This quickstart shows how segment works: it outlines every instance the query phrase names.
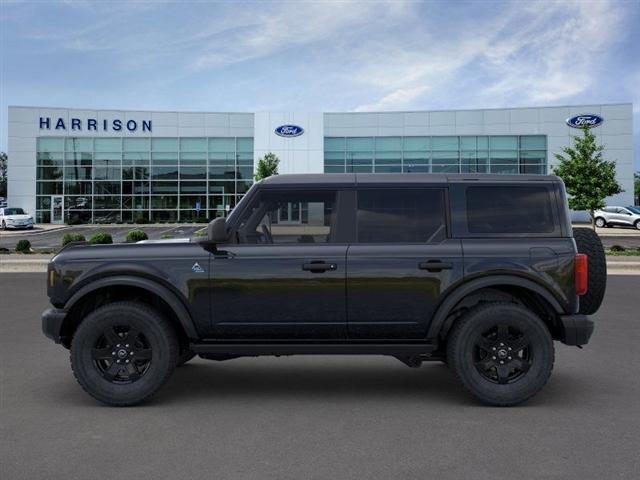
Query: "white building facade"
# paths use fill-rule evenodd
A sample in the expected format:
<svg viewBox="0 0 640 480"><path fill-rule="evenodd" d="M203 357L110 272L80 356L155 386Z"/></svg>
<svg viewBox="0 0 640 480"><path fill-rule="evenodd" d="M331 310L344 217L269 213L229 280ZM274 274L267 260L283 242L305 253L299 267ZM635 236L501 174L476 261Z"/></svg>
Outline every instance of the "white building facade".
<svg viewBox="0 0 640 480"><path fill-rule="evenodd" d="M567 119L581 115L596 116L601 123L592 130L604 150L604 158L617 161L617 176L625 191L608 201L612 204L633 205L633 149L632 104L622 104L471 110L357 113L286 112L224 113L91 110L35 107L8 107L8 205L29 211L39 223L86 222L103 223L126 222L178 222L203 221L229 212L251 185L255 166L261 156L271 151L280 158L279 173L394 172L507 173L549 174L556 163L554 154L573 143L571 137L582 133L568 125Z"/></svg>

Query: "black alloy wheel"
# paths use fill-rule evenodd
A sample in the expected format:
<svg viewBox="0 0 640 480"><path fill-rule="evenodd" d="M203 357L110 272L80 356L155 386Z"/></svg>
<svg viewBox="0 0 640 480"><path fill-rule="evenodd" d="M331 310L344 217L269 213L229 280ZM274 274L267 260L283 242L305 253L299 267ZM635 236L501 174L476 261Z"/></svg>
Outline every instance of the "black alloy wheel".
<svg viewBox="0 0 640 480"><path fill-rule="evenodd" d="M152 348L145 336L135 327L127 326L108 326L98 339L92 351L94 364L103 377L110 382L122 384L132 383L140 379L149 369L152 359Z"/></svg>
<svg viewBox="0 0 640 480"><path fill-rule="evenodd" d="M78 382L85 391L98 400L109 405L126 406L140 403L148 399L166 383L176 366L178 360L179 348L176 333L172 326L162 314L147 304L135 302L116 302L99 307L84 318L74 334L71 344L71 364L73 372Z"/></svg>
<svg viewBox="0 0 640 480"><path fill-rule="evenodd" d="M505 324L500 324L486 332L479 334L475 342L474 357L475 367L483 377L492 382L500 384L505 384L515 382L530 369L532 357L527 336L515 328Z"/></svg>
<svg viewBox="0 0 640 480"><path fill-rule="evenodd" d="M454 325L447 339L447 363L465 389L485 404L497 406L509 406L524 402L539 392L546 383L553 369L554 359L553 339L547 326L535 313L520 304L507 302L484 303L468 310Z"/></svg>

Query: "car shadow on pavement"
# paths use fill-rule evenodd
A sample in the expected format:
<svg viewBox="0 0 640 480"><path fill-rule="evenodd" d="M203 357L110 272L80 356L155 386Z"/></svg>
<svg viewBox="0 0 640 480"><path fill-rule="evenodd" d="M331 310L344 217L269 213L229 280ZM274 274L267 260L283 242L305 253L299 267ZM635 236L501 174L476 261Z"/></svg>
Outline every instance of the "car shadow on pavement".
<svg viewBox="0 0 640 480"><path fill-rule="evenodd" d="M266 400L304 399L315 400L319 398L335 400L368 399L397 399L402 398L414 400L418 397L440 403L475 404L458 384L446 366L440 363L430 362L417 369L411 369L400 364L397 360L389 358L390 365L380 366L380 362L373 365L350 365L348 358L309 365L308 361L298 364L278 365L270 364L256 365L255 361L248 365L237 363L233 365L234 360L218 363L193 363L178 368L168 383L151 402L159 404L182 402L195 402L203 400L235 399L239 397L262 398ZM392 362L398 362L397 367Z"/></svg>

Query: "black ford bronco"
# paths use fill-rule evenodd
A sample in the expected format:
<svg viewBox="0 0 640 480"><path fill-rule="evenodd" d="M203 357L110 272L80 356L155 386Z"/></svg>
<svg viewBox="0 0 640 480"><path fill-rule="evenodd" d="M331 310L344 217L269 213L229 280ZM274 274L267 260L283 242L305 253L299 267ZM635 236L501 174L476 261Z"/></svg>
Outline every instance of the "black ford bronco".
<svg viewBox="0 0 640 480"><path fill-rule="evenodd" d="M554 340L577 347L588 343L594 324L587 316L598 310L605 291L606 265L601 242L591 230L571 228L564 186L556 176L523 175L364 174L277 175L255 184L226 219L218 217L208 225L207 236L199 240L111 245L70 244L54 257L48 267L48 294L53 307L42 314L44 335L70 349L71 367L80 385L94 398L111 405L132 405L150 398L170 377L175 367L195 357L221 361L246 356L307 354L378 354L392 356L413 368L428 360L444 361L470 393L487 404L509 406L526 400L538 392L549 378L554 362Z"/></svg>

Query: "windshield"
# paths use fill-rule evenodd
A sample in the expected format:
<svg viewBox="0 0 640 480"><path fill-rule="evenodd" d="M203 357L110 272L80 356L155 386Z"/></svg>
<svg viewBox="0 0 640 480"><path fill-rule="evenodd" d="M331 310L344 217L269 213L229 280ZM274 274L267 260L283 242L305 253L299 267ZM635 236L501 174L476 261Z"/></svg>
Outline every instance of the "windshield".
<svg viewBox="0 0 640 480"><path fill-rule="evenodd" d="M632 206L627 206L626 208L632 212L636 214L640 214L640 207Z"/></svg>
<svg viewBox="0 0 640 480"><path fill-rule="evenodd" d="M25 214L24 210L21 208L5 208L4 211L4 215L21 215Z"/></svg>

